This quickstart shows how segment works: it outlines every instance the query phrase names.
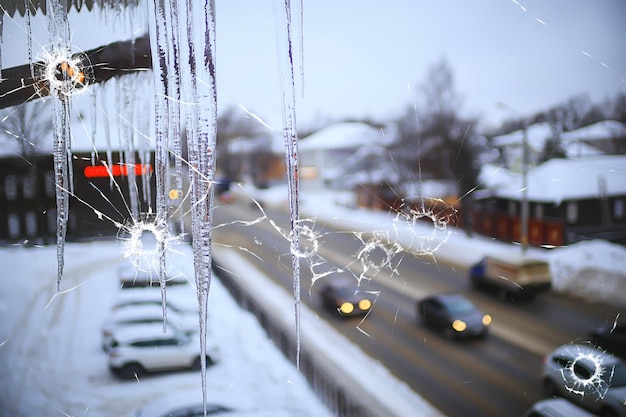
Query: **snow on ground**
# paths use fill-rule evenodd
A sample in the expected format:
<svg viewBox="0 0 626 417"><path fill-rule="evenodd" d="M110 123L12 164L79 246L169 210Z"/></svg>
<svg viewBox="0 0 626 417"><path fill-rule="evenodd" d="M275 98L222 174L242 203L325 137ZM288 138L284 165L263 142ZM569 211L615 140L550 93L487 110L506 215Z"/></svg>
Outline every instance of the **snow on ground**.
<svg viewBox="0 0 626 417"><path fill-rule="evenodd" d="M0 417L39 416L124 416L141 406L174 390L196 392L201 399L200 373L192 371L145 377L138 381L119 381L109 373L105 354L100 348L99 328L120 292L116 271L121 261L121 246L113 242L101 241L81 244L67 244L65 273L60 294L56 289L56 247L5 247L0 250L0 273L3 281L0 304ZM216 279L211 286L209 328L222 352L222 361L207 371L208 399L243 408L281 409L298 416L324 416L330 414L316 398L301 375L273 346L251 315L241 310ZM519 247L478 236L468 237L461 231L450 228L435 229L427 223L415 222L385 213L346 207L350 200L338 195L306 195L301 195L303 217L315 217L317 224L334 223L345 230L364 231L388 231L391 238L415 251L432 254L434 260L467 266L488 254L519 252ZM552 265L554 289L581 297L626 305L626 249L600 240L549 250L530 248L529 253L547 258ZM346 350L357 349L348 355L339 356L341 362L359 361L358 365L350 364L353 369L371 369L382 386L393 386L395 395L430 412L430 408L380 368L366 363L369 359L358 353L358 348L346 344ZM256 199L264 204L284 205L286 190L278 187L270 190L238 189L239 198ZM180 244L179 264L189 278L193 277L190 247ZM332 345L316 338L339 337L316 327L324 324L318 321L311 330L319 346ZM195 292L189 287L168 290L170 295L195 301ZM314 339L309 339L303 326L303 341L315 345Z"/></svg>
<svg viewBox="0 0 626 417"><path fill-rule="evenodd" d="M112 376L107 367L107 358L100 346L100 327L121 290L117 281L116 270L121 260L121 246L110 240L78 244L66 244L65 271L60 294L56 289L56 247L7 247L0 249L0 272L3 282L0 300L0 417L34 416L91 416L96 417L125 416L142 406L175 390L196 392L202 398L200 372L180 372L145 377L137 381L120 381ZM330 416L310 390L305 380L271 343L253 317L239 308L216 279L211 287L209 328L221 351L221 362L207 370L208 399L241 409L283 410L294 416ZM188 245L179 245L179 263L193 281L191 251ZM195 292L190 285L183 288L170 287L169 294L195 301Z"/></svg>

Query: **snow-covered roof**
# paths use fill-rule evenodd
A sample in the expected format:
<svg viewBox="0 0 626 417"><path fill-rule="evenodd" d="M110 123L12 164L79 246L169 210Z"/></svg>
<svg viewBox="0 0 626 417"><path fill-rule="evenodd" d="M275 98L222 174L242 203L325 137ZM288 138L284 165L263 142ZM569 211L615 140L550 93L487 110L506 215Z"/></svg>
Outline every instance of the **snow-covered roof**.
<svg viewBox="0 0 626 417"><path fill-rule="evenodd" d="M347 122L334 124L322 129L303 139L298 144L299 150L307 151L310 150L321 150L351 148L357 148L363 146L369 146L379 144L389 144L396 138L395 129L391 128L387 128L383 129L374 127L364 123L356 122Z"/></svg>
<svg viewBox="0 0 626 417"><path fill-rule="evenodd" d="M538 151L542 150L545 142L553 133L549 123L544 122L531 125L526 129L527 141L529 147ZM521 129L504 135L497 136L492 139L492 143L494 147L519 146L522 144L525 130Z"/></svg>
<svg viewBox="0 0 626 417"><path fill-rule="evenodd" d="M529 169L527 179L527 196L530 201L560 203L566 200L575 200L596 197L602 194L609 196L626 195L626 155L606 155L590 157L567 159L552 159L540 165ZM522 195L522 175L508 170L490 165L485 165L482 170L480 178L487 188L492 189L494 196L518 200Z"/></svg>
<svg viewBox="0 0 626 417"><path fill-rule="evenodd" d="M605 120L588 126L571 131L562 133L561 138L563 142L578 141L584 140L585 141L602 140L622 137L626 137L626 125L620 122L612 120Z"/></svg>

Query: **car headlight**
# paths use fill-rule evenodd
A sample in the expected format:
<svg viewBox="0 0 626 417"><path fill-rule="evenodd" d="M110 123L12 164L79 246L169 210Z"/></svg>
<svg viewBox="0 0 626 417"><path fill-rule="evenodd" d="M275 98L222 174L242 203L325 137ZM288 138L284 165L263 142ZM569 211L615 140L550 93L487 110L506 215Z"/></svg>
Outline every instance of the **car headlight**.
<svg viewBox="0 0 626 417"><path fill-rule="evenodd" d="M359 301L358 304L359 309L364 311L370 309L372 305L371 301L367 299L363 299Z"/></svg>
<svg viewBox="0 0 626 417"><path fill-rule="evenodd" d="M485 326L489 326L490 325L492 321L492 317L489 315L487 314L483 316L482 321L482 322Z"/></svg>
<svg viewBox="0 0 626 417"><path fill-rule="evenodd" d="M457 332L461 332L465 330L467 327L466 323L464 321L460 320L455 320L452 324L453 329L457 331Z"/></svg>
<svg viewBox="0 0 626 417"><path fill-rule="evenodd" d="M352 303L348 302L343 302L345 303L342 303L339 309L342 314L349 314L353 312L354 310L354 306Z"/></svg>

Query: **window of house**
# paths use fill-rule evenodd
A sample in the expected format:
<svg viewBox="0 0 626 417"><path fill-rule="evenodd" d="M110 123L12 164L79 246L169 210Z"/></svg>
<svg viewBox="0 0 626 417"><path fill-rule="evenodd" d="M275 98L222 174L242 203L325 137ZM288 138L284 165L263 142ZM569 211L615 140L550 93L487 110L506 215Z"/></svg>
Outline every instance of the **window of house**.
<svg viewBox="0 0 626 417"><path fill-rule="evenodd" d="M32 199L35 196L36 192L35 193L36 185L36 177L32 175L28 175L23 178L22 186L23 188L23 194L24 198L28 199Z"/></svg>
<svg viewBox="0 0 626 417"><path fill-rule="evenodd" d="M11 238L15 238L19 237L20 233L20 223L19 216L16 214L9 214L8 217L8 229L9 237Z"/></svg>
<svg viewBox="0 0 626 417"><path fill-rule="evenodd" d="M509 215L513 216L517 215L517 205L518 205L516 201L511 200L511 201L508 202L508 211Z"/></svg>
<svg viewBox="0 0 626 417"><path fill-rule="evenodd" d="M13 200L17 199L17 181L15 176L13 175L7 175L5 178L5 195L7 200Z"/></svg>
<svg viewBox="0 0 626 417"><path fill-rule="evenodd" d="M54 172L50 171L49 170L46 174L45 187L45 192L46 196L51 197L55 196L56 192L56 189L54 179Z"/></svg>
<svg viewBox="0 0 626 417"><path fill-rule="evenodd" d="M30 211L25 214L25 228L26 236L31 237L37 236L38 231L36 214L32 211Z"/></svg>
<svg viewBox="0 0 626 417"><path fill-rule="evenodd" d="M624 199L622 198L618 198L614 200L614 218L617 219L621 219L625 217Z"/></svg>
<svg viewBox="0 0 626 417"><path fill-rule="evenodd" d="M542 219L544 216L544 208L543 204L535 204L534 209L534 217L537 219Z"/></svg>
<svg viewBox="0 0 626 417"><path fill-rule="evenodd" d="M578 207L577 202L572 201L567 203L566 213L567 221L570 223L575 223L578 219Z"/></svg>

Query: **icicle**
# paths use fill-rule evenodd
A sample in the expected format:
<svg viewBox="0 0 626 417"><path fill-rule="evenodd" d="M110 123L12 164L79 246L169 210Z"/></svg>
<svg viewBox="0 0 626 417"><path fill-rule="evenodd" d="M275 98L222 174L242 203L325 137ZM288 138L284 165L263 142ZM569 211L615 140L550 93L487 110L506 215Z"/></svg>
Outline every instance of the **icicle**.
<svg viewBox="0 0 626 417"><path fill-rule="evenodd" d="M106 163L108 167L112 167L112 152L110 130L110 121L106 114L103 121L104 125L104 130L106 146L106 156L107 158ZM107 108L106 98L106 94L101 94L101 105L103 109ZM110 175L109 184L110 189L113 189L114 183L114 178Z"/></svg>
<svg viewBox="0 0 626 417"><path fill-rule="evenodd" d="M186 108L186 126L187 130L189 173L191 188L190 192L192 225L191 231L194 256L194 264L199 313L203 402L206 411L207 390L206 383L206 350L208 299L212 274L212 254L211 250L212 230L212 209L214 196L213 187L215 172L215 162L217 107L217 98L215 82L215 1L207 0L205 4L203 28L204 38L201 43L200 51L204 51L203 60L204 65L197 65L194 37L194 7L193 0L186 0L184 15L186 19L185 24L180 26L187 29L180 44L186 48L185 66L188 70L183 72L182 87L186 101L195 104ZM206 80L206 84L197 85L196 79Z"/></svg>
<svg viewBox="0 0 626 417"><path fill-rule="evenodd" d="M31 11L29 6L30 0L24 0L25 4L25 14L26 28L28 55L28 60L30 68L31 77L34 78L33 52L32 45L32 36L31 15Z"/></svg>
<svg viewBox="0 0 626 417"><path fill-rule="evenodd" d="M133 130L131 126L133 119L133 115L131 103L131 96L133 77L128 75L127 77L118 79L121 88L119 90L118 103L120 114L124 116L120 121L120 138L123 143L125 168L127 175L131 212L131 216L135 221L139 221L139 202L135 170L135 163L136 163L134 142L133 137Z"/></svg>
<svg viewBox="0 0 626 417"><path fill-rule="evenodd" d="M0 6L0 79L2 79L2 55L3 35L3 28L4 12L4 8Z"/></svg>
<svg viewBox="0 0 626 417"><path fill-rule="evenodd" d="M91 139L92 143L91 158L91 165L95 166L96 163L97 151L95 143L95 140L97 132L97 101L99 88L94 88L93 93L91 96L92 115L91 116Z"/></svg>
<svg viewBox="0 0 626 417"><path fill-rule="evenodd" d="M184 213L180 206L182 194L182 152L180 132L181 125L180 124L181 117L180 104L181 100L180 69L180 49L178 29L179 17L177 1L169 1L169 14L170 14L168 31L171 42L171 54L169 54L169 89L172 99L169 103L171 136L173 138L175 177L175 187L176 191L174 199L178 201L179 205L178 213L181 234L184 232L183 227L183 219Z"/></svg>
<svg viewBox="0 0 626 417"><path fill-rule="evenodd" d="M168 121L168 99L169 95L168 86L168 42L167 23L168 17L165 11L165 0L155 0L149 3L151 16L150 21L151 25L150 36L153 65L153 75L155 91L155 159L156 191L156 225L159 229L167 227L167 204L166 197L167 193L168 141L169 126ZM166 327L166 289L165 242L160 239L157 243L158 250L161 255L159 265L159 279L161 287L164 321L164 331Z"/></svg>
<svg viewBox="0 0 626 417"><path fill-rule="evenodd" d="M63 81L67 81L66 71L60 70L61 83L51 83L52 93L56 97L53 101L54 168L56 187L57 233L57 262L58 266L57 287L59 291L64 265L64 249L69 213L69 191L71 187L69 183L70 177L68 168L70 149L70 98L66 91L62 91L64 87ZM48 28L50 43L52 47L51 53L53 57L69 57L69 26L67 18L67 0L49 1L47 3L48 17Z"/></svg>
<svg viewBox="0 0 626 417"><path fill-rule="evenodd" d="M301 306L300 291L300 275L299 204L298 149L296 126L294 67L293 60L294 54L292 42L291 0L275 0L276 24L276 35L282 98L282 109L285 149L285 159L287 168L288 186L289 194L288 198L290 214L292 266L296 336L296 366L299 370L300 352L300 310Z"/></svg>

